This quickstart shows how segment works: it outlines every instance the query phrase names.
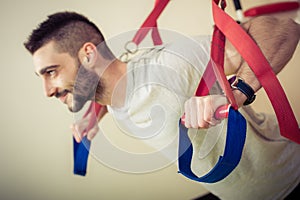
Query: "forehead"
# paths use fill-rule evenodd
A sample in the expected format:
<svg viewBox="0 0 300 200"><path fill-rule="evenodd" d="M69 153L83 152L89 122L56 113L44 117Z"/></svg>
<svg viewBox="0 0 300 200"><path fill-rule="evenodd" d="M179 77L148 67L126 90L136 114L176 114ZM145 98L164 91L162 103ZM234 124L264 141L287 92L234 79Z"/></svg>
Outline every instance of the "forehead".
<svg viewBox="0 0 300 200"><path fill-rule="evenodd" d="M56 45L55 46L55 42L52 41L39 48L33 55L33 62L36 74L37 72L38 74L40 70L44 68L49 66L62 65L65 63L75 60L67 53L62 53L58 51Z"/></svg>

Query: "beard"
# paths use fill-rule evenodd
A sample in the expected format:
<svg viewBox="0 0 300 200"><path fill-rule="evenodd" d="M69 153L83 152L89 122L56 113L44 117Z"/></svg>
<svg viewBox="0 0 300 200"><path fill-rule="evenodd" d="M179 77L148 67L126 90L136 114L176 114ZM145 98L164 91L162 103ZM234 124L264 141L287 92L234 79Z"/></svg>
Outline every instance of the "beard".
<svg viewBox="0 0 300 200"><path fill-rule="evenodd" d="M72 105L69 105L69 110L72 112L77 112L81 110L87 101L92 100L98 100L102 99L104 91L104 86L103 82L99 76L98 75L98 74L91 70L89 70L82 66L81 65L78 69L77 77L74 84L72 94L73 92L73 98Z"/></svg>

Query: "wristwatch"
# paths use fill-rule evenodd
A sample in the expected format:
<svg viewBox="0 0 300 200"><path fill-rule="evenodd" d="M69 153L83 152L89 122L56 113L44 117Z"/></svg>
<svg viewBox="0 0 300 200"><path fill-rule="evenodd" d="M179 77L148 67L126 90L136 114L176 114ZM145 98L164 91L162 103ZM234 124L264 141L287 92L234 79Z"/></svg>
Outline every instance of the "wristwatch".
<svg viewBox="0 0 300 200"><path fill-rule="evenodd" d="M254 90L246 83L239 77L234 76L234 77L229 80L233 89L236 89L240 91L244 94L246 95L247 99L244 103L243 105L248 105L252 103L255 100L256 96Z"/></svg>

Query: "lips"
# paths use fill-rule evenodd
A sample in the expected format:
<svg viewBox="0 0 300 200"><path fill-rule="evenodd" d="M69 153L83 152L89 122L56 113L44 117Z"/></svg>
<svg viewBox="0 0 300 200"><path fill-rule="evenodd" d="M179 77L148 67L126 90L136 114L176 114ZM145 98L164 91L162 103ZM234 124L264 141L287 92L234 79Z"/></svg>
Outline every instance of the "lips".
<svg viewBox="0 0 300 200"><path fill-rule="evenodd" d="M62 103L66 104L66 103L68 92L63 92L65 93L61 94L59 98Z"/></svg>
<svg viewBox="0 0 300 200"><path fill-rule="evenodd" d="M55 95L57 99L58 98L62 103L66 104L67 99L69 91L67 90L63 90L65 91L59 92Z"/></svg>

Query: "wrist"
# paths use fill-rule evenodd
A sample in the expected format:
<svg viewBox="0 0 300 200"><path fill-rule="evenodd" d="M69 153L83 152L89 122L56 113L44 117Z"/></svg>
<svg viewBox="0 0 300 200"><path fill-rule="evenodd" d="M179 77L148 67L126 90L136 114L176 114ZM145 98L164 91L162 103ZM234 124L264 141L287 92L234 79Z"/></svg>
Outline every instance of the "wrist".
<svg viewBox="0 0 300 200"><path fill-rule="evenodd" d="M255 99L256 97L255 92L252 87L239 77L237 77L235 76L228 81L231 83L231 87L233 88L233 92L237 103L239 107L243 105L248 105L252 103Z"/></svg>
<svg viewBox="0 0 300 200"><path fill-rule="evenodd" d="M247 96L245 94L238 90L234 90L232 91L237 104L239 108L243 106L244 102L247 100Z"/></svg>

